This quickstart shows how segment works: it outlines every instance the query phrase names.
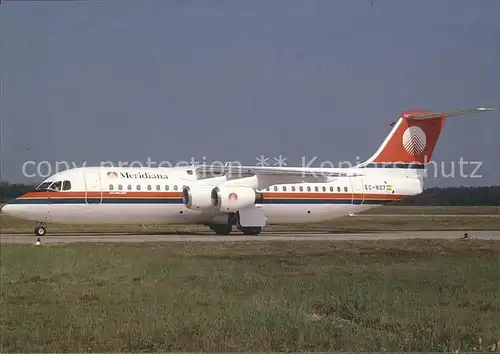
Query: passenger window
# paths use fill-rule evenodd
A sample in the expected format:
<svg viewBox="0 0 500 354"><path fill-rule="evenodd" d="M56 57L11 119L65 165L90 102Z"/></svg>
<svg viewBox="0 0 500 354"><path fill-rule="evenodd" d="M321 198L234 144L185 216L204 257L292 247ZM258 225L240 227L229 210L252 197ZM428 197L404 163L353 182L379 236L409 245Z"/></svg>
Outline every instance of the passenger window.
<svg viewBox="0 0 500 354"><path fill-rule="evenodd" d="M346 187L344 187L344 191L347 192L348 192L348 188Z"/></svg>
<svg viewBox="0 0 500 354"><path fill-rule="evenodd" d="M70 190L71 188L71 182L69 181L64 181L63 184L63 190Z"/></svg>
<svg viewBox="0 0 500 354"><path fill-rule="evenodd" d="M111 183L109 186L109 190L112 191L113 190L113 186Z"/></svg>
<svg viewBox="0 0 500 354"><path fill-rule="evenodd" d="M129 184L127 187L128 190L132 190L132 186Z"/></svg>
<svg viewBox="0 0 500 354"><path fill-rule="evenodd" d="M119 191L120 190L124 189L123 188L123 187L120 183L118 186Z"/></svg>
<svg viewBox="0 0 500 354"><path fill-rule="evenodd" d="M339 187L337 187L337 192L341 192L341 188Z"/></svg>
<svg viewBox="0 0 500 354"><path fill-rule="evenodd" d="M324 185L322 188L323 192L326 192L326 188Z"/></svg>
<svg viewBox="0 0 500 354"><path fill-rule="evenodd" d="M168 191L169 189L169 185L165 185L165 190Z"/></svg>
<svg viewBox="0 0 500 354"><path fill-rule="evenodd" d="M295 191L296 190L295 186L292 186L291 189L293 191Z"/></svg>
<svg viewBox="0 0 500 354"><path fill-rule="evenodd" d="M307 191L311 192L309 191L311 191L311 187L309 185L307 188Z"/></svg>
<svg viewBox="0 0 500 354"><path fill-rule="evenodd" d="M319 190L319 189L316 185L315 190L317 193Z"/></svg>
<svg viewBox="0 0 500 354"><path fill-rule="evenodd" d="M278 187L276 186L274 186L274 191L278 191Z"/></svg>
<svg viewBox="0 0 500 354"><path fill-rule="evenodd" d="M270 191L270 187L268 187L267 186L266 191Z"/></svg>
<svg viewBox="0 0 500 354"><path fill-rule="evenodd" d="M148 185L147 188L149 190L151 190L152 189L151 185Z"/></svg>
<svg viewBox="0 0 500 354"><path fill-rule="evenodd" d="M286 191L287 190L286 186L283 186L282 189L284 191Z"/></svg>
<svg viewBox="0 0 500 354"><path fill-rule="evenodd" d="M137 191L141 190L141 186L139 185L137 185L136 188L136 190L139 190Z"/></svg>
<svg viewBox="0 0 500 354"><path fill-rule="evenodd" d="M299 189L302 193L303 190L303 187L301 186L300 185Z"/></svg>
<svg viewBox="0 0 500 354"><path fill-rule="evenodd" d="M156 190L159 191L160 191L161 188L160 185L156 185Z"/></svg>
<svg viewBox="0 0 500 354"><path fill-rule="evenodd" d="M330 187L330 192L333 192L334 190L334 188L332 187Z"/></svg>
<svg viewBox="0 0 500 354"><path fill-rule="evenodd" d="M176 192L178 190L178 186L177 185L173 185L175 186L173 187Z"/></svg>

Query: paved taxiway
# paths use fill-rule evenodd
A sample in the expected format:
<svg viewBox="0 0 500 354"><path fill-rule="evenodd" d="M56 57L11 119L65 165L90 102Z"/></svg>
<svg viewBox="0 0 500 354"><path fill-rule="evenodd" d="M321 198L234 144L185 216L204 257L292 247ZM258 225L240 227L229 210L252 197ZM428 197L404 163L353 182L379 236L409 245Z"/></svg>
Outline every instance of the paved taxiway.
<svg viewBox="0 0 500 354"><path fill-rule="evenodd" d="M345 241L368 240L387 240L410 239L460 239L463 235L463 231L415 231L393 232L361 233L334 233L330 234L322 233L278 233L266 232L256 236L245 236L240 234L236 234L227 236L219 236L208 233L206 234L188 234L184 235L176 234L91 234L74 234L68 235L58 234L44 236L42 240L43 244L72 243L97 243L95 242L122 243L159 242L182 242L186 241L195 242L225 242L248 241ZM35 240L34 236L23 234L4 234L0 236L0 243L5 244L13 243L24 244L33 244ZM500 230L495 231L472 231L468 232L470 238L474 239L491 240L500 241Z"/></svg>

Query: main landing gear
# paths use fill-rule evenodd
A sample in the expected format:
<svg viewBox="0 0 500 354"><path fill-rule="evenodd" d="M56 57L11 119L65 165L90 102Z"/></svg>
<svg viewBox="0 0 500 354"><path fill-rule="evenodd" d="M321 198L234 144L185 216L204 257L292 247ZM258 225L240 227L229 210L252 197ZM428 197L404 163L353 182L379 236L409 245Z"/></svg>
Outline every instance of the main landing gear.
<svg viewBox="0 0 500 354"><path fill-rule="evenodd" d="M208 227L218 235L229 235L232 231L232 225L230 224L212 224Z"/></svg>
<svg viewBox="0 0 500 354"><path fill-rule="evenodd" d="M262 229L261 227L239 227L240 231L242 231L244 235L257 235L261 233Z"/></svg>
<svg viewBox="0 0 500 354"><path fill-rule="evenodd" d="M236 225L239 230L245 235L250 235L254 236L260 234L263 228L264 227L255 225L262 225L266 224L261 222L265 217L264 213L259 209L251 209L253 210L239 211L233 215L231 219Z"/></svg>
<svg viewBox="0 0 500 354"><path fill-rule="evenodd" d="M230 213L224 217L219 217L215 219L209 224L204 224L207 226L218 235L229 235L233 229L233 225L245 235L254 236L259 235L262 231L267 219L264 213L261 209L251 209L232 213Z"/></svg>
<svg viewBox="0 0 500 354"><path fill-rule="evenodd" d="M233 226L234 225L228 224L212 224L208 227L218 235L228 235L232 232ZM245 235L257 235L261 233L262 229L261 227L245 227L237 226L238 230L239 230Z"/></svg>

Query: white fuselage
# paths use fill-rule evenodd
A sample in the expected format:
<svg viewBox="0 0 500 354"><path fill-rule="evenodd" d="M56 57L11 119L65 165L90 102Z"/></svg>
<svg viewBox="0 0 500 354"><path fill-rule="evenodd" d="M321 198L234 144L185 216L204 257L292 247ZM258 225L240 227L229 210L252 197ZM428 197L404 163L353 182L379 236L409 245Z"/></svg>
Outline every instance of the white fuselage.
<svg viewBox="0 0 500 354"><path fill-rule="evenodd" d="M86 167L64 171L50 177L44 183L60 181L59 191L45 190L28 193L10 202L2 211L14 216L29 220L51 223L85 224L98 223L120 224L129 223L196 223L200 224L223 223L228 213L211 208L193 210L184 205L182 192L184 185L196 190L197 186L243 186L253 188L264 195L262 203L251 206L263 210L267 218L267 224L286 223L308 223L324 221L369 209L407 196L421 193L422 188L420 180L392 174L388 175L379 170L363 177L335 178L328 179L323 183L281 183L259 189L259 182L256 176L228 180L225 176L203 179L198 179L190 168L135 168L113 169L102 167Z"/></svg>
<svg viewBox="0 0 500 354"><path fill-rule="evenodd" d="M485 108L473 109L438 113L420 110L407 110L400 115L389 134L371 157L353 168L340 169L293 167L260 167L227 165L220 169L224 173L217 176L200 175L208 166L164 168L125 168L87 167L68 170L53 175L40 185L35 192L27 193L9 202L1 209L5 214L41 223L34 232L39 236L45 234L45 228L42 224L51 222L84 224L101 223L190 223L205 224L218 234L229 234L234 224L245 234L258 234L266 224L287 223L308 223L325 221L359 212L422 192L425 167L430 160L447 116L456 116L493 110ZM235 170L243 173L234 176Z"/></svg>

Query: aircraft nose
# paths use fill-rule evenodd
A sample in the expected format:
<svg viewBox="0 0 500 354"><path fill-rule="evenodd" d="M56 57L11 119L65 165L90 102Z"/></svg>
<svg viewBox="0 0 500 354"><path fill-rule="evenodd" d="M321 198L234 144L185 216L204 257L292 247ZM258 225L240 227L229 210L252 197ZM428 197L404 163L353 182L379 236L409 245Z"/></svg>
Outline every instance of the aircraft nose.
<svg viewBox="0 0 500 354"><path fill-rule="evenodd" d="M35 205L29 205L21 203L16 200L4 205L1 209L2 216L7 216L15 218L20 219L35 221L47 219L48 221L48 210L46 206L34 204Z"/></svg>
<svg viewBox="0 0 500 354"><path fill-rule="evenodd" d="M15 204L17 203L7 203L2 207L0 211L2 216L6 216L18 218L22 218L25 216L26 210L20 205Z"/></svg>
<svg viewBox="0 0 500 354"><path fill-rule="evenodd" d="M6 215L10 215L11 217L12 213L12 209L13 211L12 205L9 204L5 204L1 209L2 210L0 210L2 214Z"/></svg>

